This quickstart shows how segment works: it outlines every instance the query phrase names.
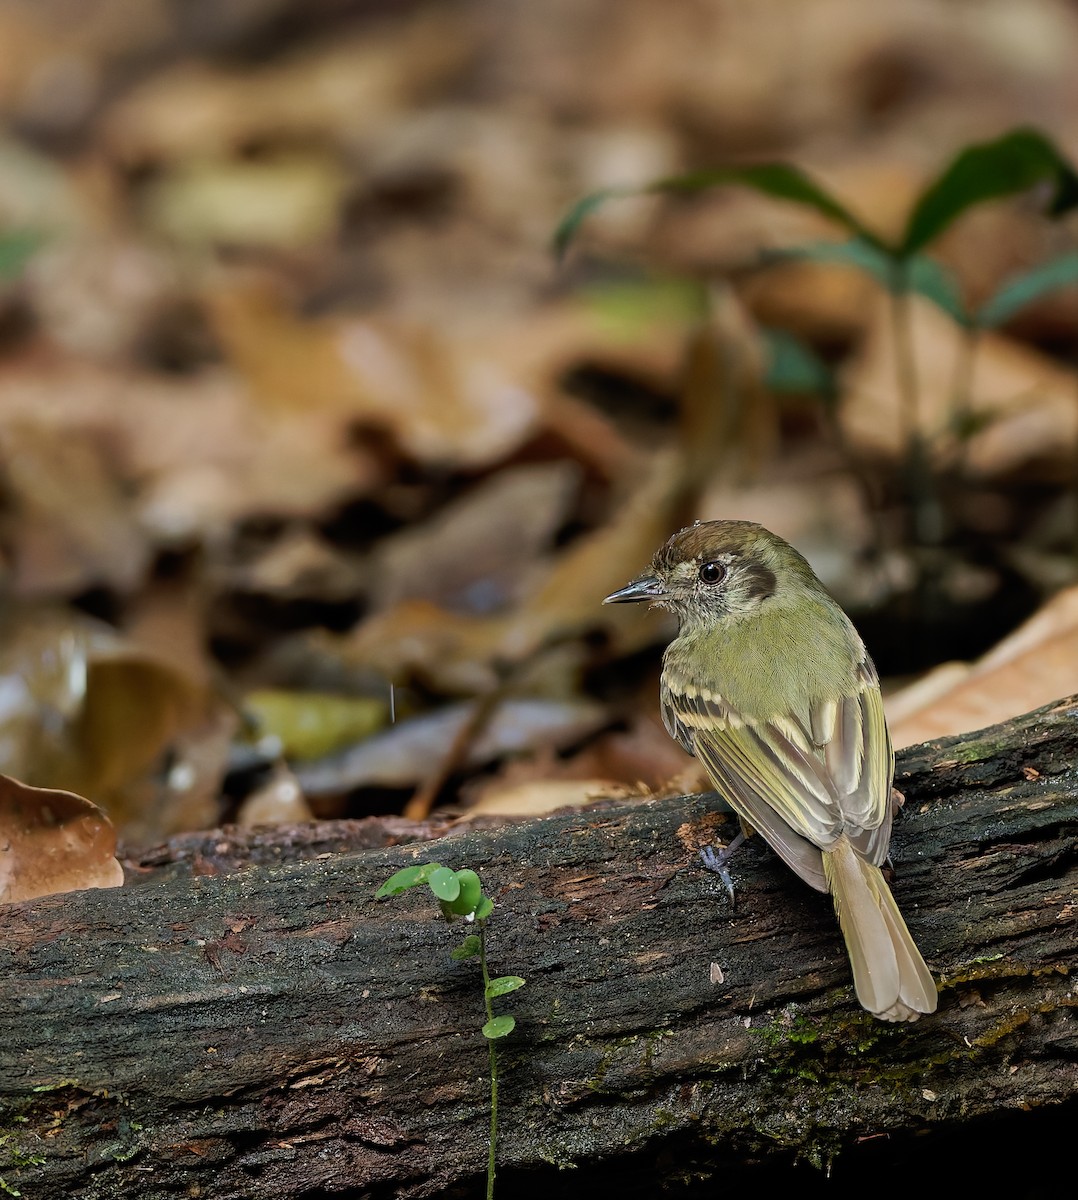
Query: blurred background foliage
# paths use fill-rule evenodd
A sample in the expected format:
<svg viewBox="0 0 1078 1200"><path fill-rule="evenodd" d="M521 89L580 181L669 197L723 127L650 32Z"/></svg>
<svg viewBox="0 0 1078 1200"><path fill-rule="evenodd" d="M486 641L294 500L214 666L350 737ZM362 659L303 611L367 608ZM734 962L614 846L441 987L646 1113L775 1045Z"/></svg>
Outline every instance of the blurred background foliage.
<svg viewBox="0 0 1078 1200"><path fill-rule="evenodd" d="M664 619L599 607L676 527L698 517L757 519L797 544L859 624L882 670L898 744L984 725L1078 690L1078 286L1073 163L1078 161L1078 11L1064 0L913 2L659 0L305 0L5 0L0 18L0 771L39 786L68 787L104 805L129 845L231 820L251 824L464 806L490 816L705 785L658 723L656 676Z"/></svg>

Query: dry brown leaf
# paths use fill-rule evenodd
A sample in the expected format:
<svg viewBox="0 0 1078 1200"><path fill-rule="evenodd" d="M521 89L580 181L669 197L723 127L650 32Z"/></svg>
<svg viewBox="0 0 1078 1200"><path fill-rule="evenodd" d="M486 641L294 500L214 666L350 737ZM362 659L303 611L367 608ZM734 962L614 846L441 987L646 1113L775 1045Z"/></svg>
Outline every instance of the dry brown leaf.
<svg viewBox="0 0 1078 1200"><path fill-rule="evenodd" d="M711 789L705 770L668 735L657 716L638 717L628 730L605 732L590 740L583 749L566 758L548 751L503 763L494 775L481 777L467 784L463 790L467 818L482 814L535 815L568 805L577 806L607 799L630 801Z"/></svg>
<svg viewBox="0 0 1078 1200"><path fill-rule="evenodd" d="M240 718L235 709L218 703L209 710L204 719L179 731L168 747L169 768L164 778L152 777L139 785L126 788L123 795L124 839L127 844L149 845L179 832L216 827L220 823L222 783L229 767L231 747L240 730Z"/></svg>
<svg viewBox="0 0 1078 1200"><path fill-rule="evenodd" d="M164 249L129 233L122 235L93 228L83 233L46 242L26 266L24 282L32 308L50 342L69 353L117 362L137 355L154 323L183 298L182 273Z"/></svg>
<svg viewBox="0 0 1078 1200"><path fill-rule="evenodd" d="M731 413L739 413L755 387L754 333L738 319L722 319L713 328L712 361L738 364L727 376L715 370L685 389L681 412L681 430L676 448L655 455L630 477L628 493L606 524L572 541L512 612L483 618L454 614L424 602L407 601L362 623L341 645L341 652L351 663L370 666L399 682L416 673L436 688L449 692L487 691L498 682L496 663L524 661L541 649L593 629L607 629L621 650L629 651L655 641L660 627L656 614L603 607L602 599L646 566L657 547L694 516L704 483L716 475L716 454L731 430Z"/></svg>
<svg viewBox="0 0 1078 1200"><path fill-rule="evenodd" d="M683 437L686 450L695 450L702 442L709 459L707 472L734 485L752 477L774 452L778 436L778 417L773 394L762 386L765 368L763 347L747 313L730 288L712 288L709 317L689 340L683 388L683 410L688 427Z"/></svg>
<svg viewBox="0 0 1078 1200"><path fill-rule="evenodd" d="M124 635L132 644L144 650L157 661L169 664L198 687L209 688L218 669L210 655L205 611L206 589L200 562L168 577L151 579L132 600L124 624Z"/></svg>
<svg viewBox="0 0 1078 1200"><path fill-rule="evenodd" d="M435 690L451 695L472 695L485 693L497 685L499 676L495 661L509 619L503 616L480 616L451 612L425 600L406 601L362 621L351 633L337 639L324 635L316 640L328 655L354 668L368 668L387 680L400 684L416 678Z"/></svg>
<svg viewBox="0 0 1078 1200"><path fill-rule="evenodd" d="M978 472L992 477L1032 462L1048 461L1069 472L1078 435L1078 383L1073 375L1043 355L1001 335L985 334L979 341L970 393L972 414L987 425L968 440L968 462ZM880 299L865 347L847 371L840 418L850 442L864 451L898 457L904 452L903 420L895 371L894 343L887 303ZM964 335L956 323L927 301L913 300L910 305L919 400L919 429L945 454L954 454L957 445L951 431L955 384Z"/></svg>
<svg viewBox="0 0 1078 1200"><path fill-rule="evenodd" d="M115 857L116 834L106 815L95 804L71 792L32 787L0 774L0 903L11 903L47 895L93 888L119 887L124 883L124 871Z"/></svg>
<svg viewBox="0 0 1078 1200"><path fill-rule="evenodd" d="M547 641L598 626L612 631L621 649L633 649L654 640L657 626L651 613L614 613L597 607L603 598L645 567L658 546L694 516L706 481L723 477L739 452L750 456L767 437L757 438L750 408L758 393L761 365L755 336L732 294L718 294L715 314L704 332L689 341L686 379L681 397L679 438L675 449L655 455L643 478L630 479L631 490L606 525L574 541L513 616L503 634L500 652L511 660L526 656Z"/></svg>
<svg viewBox="0 0 1078 1200"><path fill-rule="evenodd" d="M888 698L892 737L897 748L992 725L1078 692L1078 586L1058 594L1028 621L972 666L950 664L937 670L927 687L920 681ZM933 685L940 680L951 685L942 689ZM912 706L908 695L923 702Z"/></svg>
<svg viewBox="0 0 1078 1200"><path fill-rule="evenodd" d="M210 313L230 359L250 382L256 396L270 404L300 412L308 419L312 409L327 408L350 420L387 429L406 453L420 461L476 468L501 460L534 431L539 414L539 400L517 374L490 351L490 331L457 341L427 324L379 319L345 319L301 320L266 286L253 282L217 288L209 295Z"/></svg>
<svg viewBox="0 0 1078 1200"><path fill-rule="evenodd" d="M187 63L152 75L140 86L125 91L104 118L103 141L111 152L131 161L177 159L229 153L245 145L273 142L302 146L316 139L352 146L458 66L469 49L468 26L458 15L432 10L415 20L381 29L364 28L357 36L330 38L321 45L303 47L295 54L246 71Z"/></svg>
<svg viewBox="0 0 1078 1200"><path fill-rule="evenodd" d="M527 589L538 565L549 552L556 530L565 518L567 507L580 482L580 472L572 462L560 461L505 467L441 509L433 518L384 538L374 553L371 568L374 607L383 609L409 599L441 604L452 610L481 613L503 609Z"/></svg>
<svg viewBox="0 0 1078 1200"><path fill-rule="evenodd" d="M813 344L840 344L852 342L864 333L871 318L878 295L878 284L857 268L802 261L794 259L755 274L746 282L742 295L747 307L762 324L788 330Z"/></svg>
<svg viewBox="0 0 1078 1200"><path fill-rule="evenodd" d="M235 823L242 828L295 824L313 820L314 816L293 773L282 765L278 765L267 782L246 797L240 807Z"/></svg>
<svg viewBox="0 0 1078 1200"><path fill-rule="evenodd" d="M348 601L369 588L369 572L351 555L338 549L305 524L296 523L288 527L265 550L250 561L226 565L214 573L214 581L224 589L287 600L315 598L331 603Z"/></svg>
<svg viewBox="0 0 1078 1200"><path fill-rule="evenodd" d="M611 614L600 605L603 598L644 566L672 529L685 522L689 511L683 504L685 477L675 456L662 456L648 479L616 514L609 524L573 542L517 608L508 614L482 617L450 612L426 601L406 601L367 620L338 644L341 656L351 664L369 666L399 683L415 675L441 691L466 694L487 691L498 682L497 664L525 660L542 647L594 628L608 628L624 648L638 647L655 640L658 626L655 613Z"/></svg>
<svg viewBox="0 0 1078 1200"><path fill-rule="evenodd" d="M61 533L69 525L89 540L88 555L117 523L165 545L203 539L212 544L230 530L234 522L252 514L311 516L351 494L366 492L381 476L372 457L349 443L346 418L335 412L268 411L236 380L218 368L179 378L106 368L83 361L63 360L46 364L27 362L0 375L0 437L9 429L13 451L23 430L33 430L31 441L57 456L65 452L76 464L98 446L103 460L83 485L77 477L57 483L38 503L47 517L56 511ZM125 542L121 537L114 548L102 550L114 575L128 570L121 556ZM117 507L120 516L92 527L92 499L100 493L106 518ZM57 444L83 448L65 451L51 449ZM89 498L79 503L80 485Z"/></svg>
<svg viewBox="0 0 1078 1200"><path fill-rule="evenodd" d="M118 479L115 461L101 441L70 436L70 432L28 421L0 422L0 456L6 492L12 497L13 510L8 521L7 539L12 549L12 586L17 595L65 595L103 584L125 593L141 581L149 560L149 545Z"/></svg>
<svg viewBox="0 0 1078 1200"><path fill-rule="evenodd" d="M707 490L699 505L699 519L748 520L758 522L798 547L828 588L839 593L844 602L855 600L862 604L875 602L891 585L884 571L866 566L865 549L871 546L876 533L866 502L866 496L831 448L814 445L801 454L787 453L773 471L767 471L748 485L736 487L722 481Z"/></svg>
<svg viewBox="0 0 1078 1200"><path fill-rule="evenodd" d="M624 791L624 786L605 779L534 779L515 783L501 782L484 789L478 799L469 808L463 820L492 815L516 818L530 818L547 815L560 809L581 807Z"/></svg>

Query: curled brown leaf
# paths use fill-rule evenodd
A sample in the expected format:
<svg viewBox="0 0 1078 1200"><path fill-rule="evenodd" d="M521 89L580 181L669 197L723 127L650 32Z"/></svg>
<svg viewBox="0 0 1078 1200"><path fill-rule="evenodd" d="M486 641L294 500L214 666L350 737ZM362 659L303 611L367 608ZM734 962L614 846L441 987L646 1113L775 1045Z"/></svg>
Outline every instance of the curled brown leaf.
<svg viewBox="0 0 1078 1200"><path fill-rule="evenodd" d="M106 815L89 800L70 792L28 786L8 776L0 774L0 903L10 903L52 894L95 888L122 886L124 877L121 865L115 858L116 834Z"/></svg>

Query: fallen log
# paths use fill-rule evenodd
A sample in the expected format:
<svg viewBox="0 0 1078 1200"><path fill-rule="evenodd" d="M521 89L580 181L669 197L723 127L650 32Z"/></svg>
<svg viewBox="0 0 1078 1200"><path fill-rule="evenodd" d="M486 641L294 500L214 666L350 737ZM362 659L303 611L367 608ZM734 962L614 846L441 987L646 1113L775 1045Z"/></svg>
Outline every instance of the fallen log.
<svg viewBox="0 0 1078 1200"><path fill-rule="evenodd" d="M426 888L376 903L376 887L399 867L429 860L476 869L497 905L488 930L492 971L524 975L528 986L508 998L518 1026L499 1046L502 1067L500 1161L513 1178L551 1184L553 1164L622 1169L623 1194L650 1194L662 1180L739 1161L833 1161L875 1134L955 1129L987 1113L1061 1103L1078 1097L1075 968L1078 964L1078 697L1001 726L902 752L896 782L907 798L894 833L895 895L942 988L938 1013L907 1026L879 1023L858 1008L829 900L803 886L754 838L735 857L736 909L695 856L701 840L730 834L712 795L614 807L481 830L440 825L338 821L270 835L229 830L181 838L132 864L126 887L44 898L0 909L0 1181L30 1198L424 1196L474 1189L485 1167L488 1088L477 963L448 957L467 929L447 926ZM588 1175L556 1176L561 1189Z"/></svg>

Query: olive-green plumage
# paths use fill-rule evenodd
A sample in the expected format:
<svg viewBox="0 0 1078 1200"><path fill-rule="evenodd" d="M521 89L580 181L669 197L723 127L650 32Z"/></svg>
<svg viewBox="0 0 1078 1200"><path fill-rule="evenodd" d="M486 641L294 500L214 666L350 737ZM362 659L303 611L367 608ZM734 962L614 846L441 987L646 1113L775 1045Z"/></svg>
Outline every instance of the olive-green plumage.
<svg viewBox="0 0 1078 1200"><path fill-rule="evenodd" d="M893 758L876 672L857 631L796 549L757 524L730 521L698 523L677 533L657 552L648 571L606 601L649 601L671 608L679 617L679 633L664 655L661 689L662 715L670 733L703 762L716 787L748 826L760 832L786 863L813 887L832 894L851 961L858 998L866 1009L885 1020L911 1020L936 1008L935 984L901 917L879 867L886 860L891 831Z"/></svg>

